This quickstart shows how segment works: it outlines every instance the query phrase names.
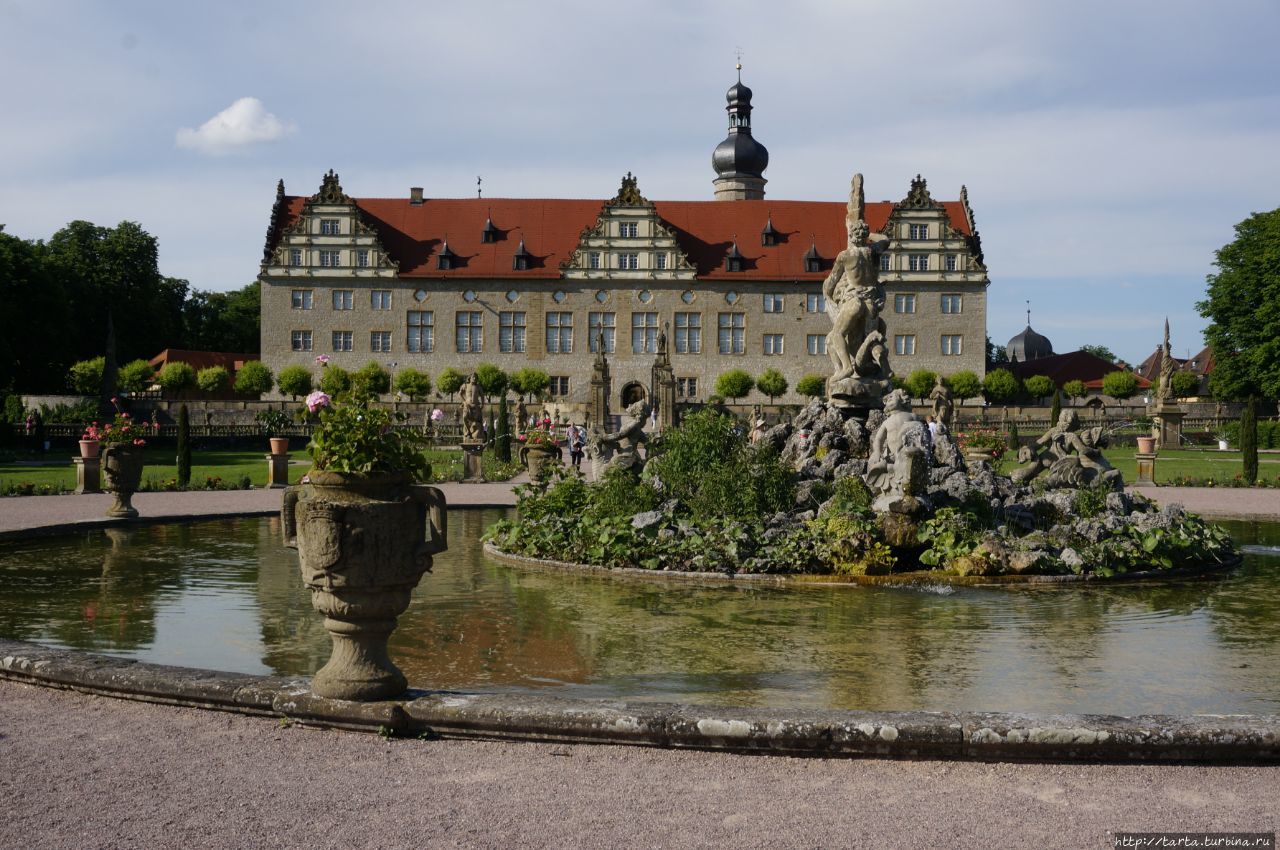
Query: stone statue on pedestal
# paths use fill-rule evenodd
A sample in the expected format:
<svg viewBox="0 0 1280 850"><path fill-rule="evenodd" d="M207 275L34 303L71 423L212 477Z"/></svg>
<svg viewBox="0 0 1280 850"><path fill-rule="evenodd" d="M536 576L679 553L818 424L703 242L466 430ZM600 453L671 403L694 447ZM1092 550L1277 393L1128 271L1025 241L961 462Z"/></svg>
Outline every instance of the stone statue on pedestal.
<svg viewBox="0 0 1280 850"><path fill-rule="evenodd" d="M910 402L902 390L893 390L884 400L885 419L872 435L865 481L876 498L872 506L874 511L915 514L927 507L926 495L929 482L930 461L926 425L912 413Z"/></svg>
<svg viewBox="0 0 1280 850"><path fill-rule="evenodd" d="M599 429L593 430L587 449L588 455L591 459L594 477L599 481L609 469L616 468L632 469L638 472L641 466L639 448L649 439L643 428L651 410L646 400L639 400L626 407L617 432L606 433Z"/></svg>
<svg viewBox="0 0 1280 850"><path fill-rule="evenodd" d="M1103 456L1102 451L1108 444L1105 432L1101 426L1080 430L1078 417L1075 410L1062 410L1058 423L1036 441L1035 447L1025 446L1020 449L1018 458L1024 465L1011 472L1010 479L1024 485L1048 469L1045 484L1050 488L1079 488L1101 481L1116 489L1124 487L1121 475Z"/></svg>
<svg viewBox="0 0 1280 850"><path fill-rule="evenodd" d="M460 390L461 406L461 414L463 429L463 442L470 443L482 443L484 438L483 431L483 416L481 396L474 374L467 378Z"/></svg>
<svg viewBox="0 0 1280 850"><path fill-rule="evenodd" d="M888 247L888 238L880 234L872 235L864 218L865 204L861 174L854 174L846 216L848 247L840 252L822 288L833 327L827 338L827 352L832 361L834 371L827 382L828 397L839 407L879 408L884 395L890 388L891 370L889 366L885 323L879 316L885 305L885 292L879 281L879 256Z"/></svg>
<svg viewBox="0 0 1280 850"><path fill-rule="evenodd" d="M936 422L940 433L950 433L954 406L952 392L945 384L941 375L938 375L934 387L930 393L929 398L933 404L932 410L934 422Z"/></svg>

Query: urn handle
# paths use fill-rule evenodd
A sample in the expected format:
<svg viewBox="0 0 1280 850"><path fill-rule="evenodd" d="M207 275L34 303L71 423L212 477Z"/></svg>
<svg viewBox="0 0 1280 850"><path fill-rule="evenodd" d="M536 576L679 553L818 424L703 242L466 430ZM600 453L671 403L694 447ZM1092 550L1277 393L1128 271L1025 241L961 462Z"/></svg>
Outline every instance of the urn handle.
<svg viewBox="0 0 1280 850"><path fill-rule="evenodd" d="M298 487L289 487L284 490L281 512L281 522L283 543L286 547L297 549L296 505L300 495Z"/></svg>
<svg viewBox="0 0 1280 850"><path fill-rule="evenodd" d="M424 485L413 485L411 494L415 500L427 508L426 537L424 554L433 554L447 550L447 501L442 491L436 487Z"/></svg>

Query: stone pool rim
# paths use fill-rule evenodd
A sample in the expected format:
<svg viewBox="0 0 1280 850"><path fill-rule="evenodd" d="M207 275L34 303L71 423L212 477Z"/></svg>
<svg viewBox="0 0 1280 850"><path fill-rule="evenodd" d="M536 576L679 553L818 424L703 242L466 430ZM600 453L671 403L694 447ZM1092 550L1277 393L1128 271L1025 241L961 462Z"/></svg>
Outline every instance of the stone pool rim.
<svg viewBox="0 0 1280 850"><path fill-rule="evenodd" d="M308 677L261 676L157 664L0 638L0 678L18 683L146 702L278 718L284 723L410 737L607 744L789 756L896 758L950 760L1122 763L1280 764L1280 715L1106 715L964 712L760 709L517 694L411 689L400 699L366 704L326 699L310 694ZM0 534L0 540L11 541L100 528L276 515L274 510L246 510L120 521L93 520L25 528ZM482 506L456 505L456 510Z"/></svg>
<svg viewBox="0 0 1280 850"><path fill-rule="evenodd" d="M1058 587L1082 584L1121 584L1184 578L1191 579L1218 575L1240 566L1244 562L1241 552L1224 562L1166 570L1152 570L1102 577L1091 574L962 576L933 571L915 571L872 576L787 573L736 573L653 570L635 567L611 567L527 556L507 553L486 540L483 545L483 555L507 566L550 572L562 572L661 581L698 583L783 585L797 587L859 587L864 586L897 587L922 585L991 588Z"/></svg>

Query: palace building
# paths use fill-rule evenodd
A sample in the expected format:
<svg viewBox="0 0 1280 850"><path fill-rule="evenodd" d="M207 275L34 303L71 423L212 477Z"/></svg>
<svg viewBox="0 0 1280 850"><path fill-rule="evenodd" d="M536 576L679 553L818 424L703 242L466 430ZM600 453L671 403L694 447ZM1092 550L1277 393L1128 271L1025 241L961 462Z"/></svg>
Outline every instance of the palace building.
<svg viewBox="0 0 1280 850"><path fill-rule="evenodd" d="M704 402L720 374L739 367L755 376L772 367L786 376L792 389L778 401L800 403L794 387L805 374L830 375L825 338L831 327L822 292L823 281L846 242L845 203L765 199L767 151L751 134L751 90L739 81L728 92L729 135L713 151L713 201L648 201L630 173L608 200L536 199L437 199L414 187L402 198L352 198L331 170L312 196L290 196L279 182L261 267L261 355L273 371L294 363L313 368L316 355L352 371L373 360L392 370L411 366L435 377L448 366L465 373L488 361L508 372L531 366L551 375L551 394L564 403L586 403L597 340L604 344L612 372L613 406L648 393L659 334L664 332L681 399ZM922 367L947 375L966 369L982 377L985 366L987 269L964 186L955 201L936 201L918 175L902 200L866 203L867 224L891 240L881 260L891 367L900 377ZM849 175L839 174L832 183L844 186Z"/></svg>

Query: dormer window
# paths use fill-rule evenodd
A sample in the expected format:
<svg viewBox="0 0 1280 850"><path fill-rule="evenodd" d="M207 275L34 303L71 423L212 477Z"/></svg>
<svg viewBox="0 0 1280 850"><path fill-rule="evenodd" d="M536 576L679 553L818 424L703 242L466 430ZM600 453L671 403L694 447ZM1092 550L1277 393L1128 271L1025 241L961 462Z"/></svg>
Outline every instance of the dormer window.
<svg viewBox="0 0 1280 850"><path fill-rule="evenodd" d="M822 268L822 258L817 252L815 243L811 243L811 246L803 257L803 266L805 272L820 272Z"/></svg>
<svg viewBox="0 0 1280 850"><path fill-rule="evenodd" d="M437 258L437 270L451 270L456 268L457 256L449 247L446 240Z"/></svg>
<svg viewBox="0 0 1280 850"><path fill-rule="evenodd" d="M729 272L739 272L743 271L743 257L740 253L735 239L725 259L725 270Z"/></svg>
<svg viewBox="0 0 1280 850"><path fill-rule="evenodd" d="M496 242L498 237L499 231L493 223L491 218L487 218L481 236L481 242L485 244L490 244Z"/></svg>
<svg viewBox="0 0 1280 850"><path fill-rule="evenodd" d="M531 256L527 250L523 239L522 238L513 257L513 270L519 271L528 270L531 258Z"/></svg>
<svg viewBox="0 0 1280 850"><path fill-rule="evenodd" d="M774 228L770 216L764 228L761 233L761 242L762 246L774 246L778 244L780 235Z"/></svg>

